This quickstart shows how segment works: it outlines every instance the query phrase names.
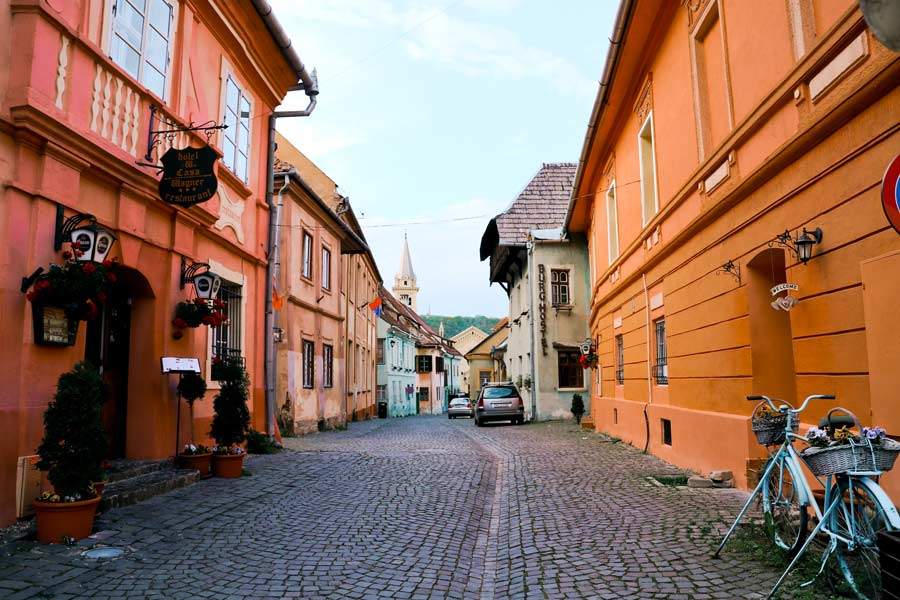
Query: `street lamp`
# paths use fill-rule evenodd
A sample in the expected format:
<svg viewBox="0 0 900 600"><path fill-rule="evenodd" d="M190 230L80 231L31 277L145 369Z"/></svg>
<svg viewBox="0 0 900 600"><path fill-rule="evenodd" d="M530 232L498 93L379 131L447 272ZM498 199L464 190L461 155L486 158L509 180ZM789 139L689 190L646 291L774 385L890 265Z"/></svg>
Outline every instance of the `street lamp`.
<svg viewBox="0 0 900 600"><path fill-rule="evenodd" d="M214 299L217 295L221 284L221 280L219 276L210 271L210 267L208 263L197 262L187 265L186 260L182 256L181 263L181 278L180 287L182 290L189 281L193 286L197 297L206 300Z"/></svg>
<svg viewBox="0 0 900 600"><path fill-rule="evenodd" d="M98 224L94 215L79 213L67 219L57 227L55 243L56 250L60 248L63 242L70 241L75 260L82 262L102 263L108 255L116 238L112 232Z"/></svg>

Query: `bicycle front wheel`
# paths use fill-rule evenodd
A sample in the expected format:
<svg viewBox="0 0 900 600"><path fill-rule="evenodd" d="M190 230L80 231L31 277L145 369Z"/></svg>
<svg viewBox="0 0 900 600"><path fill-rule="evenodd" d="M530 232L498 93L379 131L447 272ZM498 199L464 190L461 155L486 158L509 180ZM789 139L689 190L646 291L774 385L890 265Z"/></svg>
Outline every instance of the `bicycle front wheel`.
<svg viewBox="0 0 900 600"><path fill-rule="evenodd" d="M772 541L790 556L794 555L803 544L808 534L808 511L803 492L797 487L802 485L802 473L796 473L792 464L785 455L781 454L769 459L769 462L777 461L769 473L767 481L762 490L762 505L766 531Z"/></svg>
<svg viewBox="0 0 900 600"><path fill-rule="evenodd" d="M878 545L878 536L881 531L887 531L892 529L886 510L871 490L858 479L844 476L840 478L833 490L833 494L840 494L841 505L835 508L829 520L829 528L835 533L852 541L851 546L838 541L835 553L838 565L852 592L861 600L874 600L881 597L881 574Z"/></svg>

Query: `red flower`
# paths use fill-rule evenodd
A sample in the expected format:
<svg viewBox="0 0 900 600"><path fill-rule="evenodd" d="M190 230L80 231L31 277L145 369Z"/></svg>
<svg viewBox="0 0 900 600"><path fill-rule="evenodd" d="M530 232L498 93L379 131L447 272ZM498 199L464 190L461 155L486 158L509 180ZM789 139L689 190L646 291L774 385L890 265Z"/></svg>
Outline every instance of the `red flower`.
<svg viewBox="0 0 900 600"><path fill-rule="evenodd" d="M82 266L83 271L87 274L92 274L95 270L96 272L96 267L97 266L92 263L88 262Z"/></svg>
<svg viewBox="0 0 900 600"><path fill-rule="evenodd" d="M179 317L178 317L173 320L173 324L176 328L181 329L187 328L188 327L188 323L183 319Z"/></svg>
<svg viewBox="0 0 900 600"><path fill-rule="evenodd" d="M102 264L105 268L109 268L112 267L113 263L110 259L105 259L102 263Z"/></svg>
<svg viewBox="0 0 900 600"><path fill-rule="evenodd" d="M211 362L216 365L220 364L222 361L221 357L217 356L215 358L214 356Z"/></svg>
<svg viewBox="0 0 900 600"><path fill-rule="evenodd" d="M107 298L107 294L103 291L99 291L97 294L97 299L101 302L105 302Z"/></svg>
<svg viewBox="0 0 900 600"><path fill-rule="evenodd" d="M198 298L200 297L196 298L193 301L195 305L201 306L206 304L206 301L202 298Z"/></svg>
<svg viewBox="0 0 900 600"><path fill-rule="evenodd" d="M116 275L113 273L107 273L107 280L111 283L115 283L117 279Z"/></svg>
<svg viewBox="0 0 900 600"><path fill-rule="evenodd" d="M68 250L64 251L63 251L62 255L63 259L68 260L70 260L73 256L72 252Z"/></svg>
<svg viewBox="0 0 900 600"><path fill-rule="evenodd" d="M225 304L222 300L216 299L214 301L213 299L213 304L214 308L219 309L223 309L225 308Z"/></svg>
<svg viewBox="0 0 900 600"><path fill-rule="evenodd" d="M179 340L183 337L184 333L182 329L175 329L172 334L172 336L175 340Z"/></svg>
<svg viewBox="0 0 900 600"><path fill-rule="evenodd" d="M78 248L74 246L73 245L72 251L75 257L79 257L83 255L83 251L82 251Z"/></svg>
<svg viewBox="0 0 900 600"><path fill-rule="evenodd" d="M32 289L32 291L27 292L26 297L28 301L32 301L33 302L35 297L35 293Z"/></svg>
<svg viewBox="0 0 900 600"><path fill-rule="evenodd" d="M210 315L206 315L201 318L202 323L207 325L211 325L213 321L212 317Z"/></svg>
<svg viewBox="0 0 900 600"><path fill-rule="evenodd" d="M36 291L41 291L45 289L49 289L51 285L49 281L45 279L41 279L35 283L34 287Z"/></svg>

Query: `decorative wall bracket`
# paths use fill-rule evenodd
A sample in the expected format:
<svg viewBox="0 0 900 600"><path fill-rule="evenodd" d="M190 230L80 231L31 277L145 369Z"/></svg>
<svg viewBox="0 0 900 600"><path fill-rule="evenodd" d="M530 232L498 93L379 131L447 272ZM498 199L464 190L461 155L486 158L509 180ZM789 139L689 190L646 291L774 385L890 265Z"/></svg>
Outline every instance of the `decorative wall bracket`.
<svg viewBox="0 0 900 600"><path fill-rule="evenodd" d="M152 150L160 144L161 139L175 140L176 135L183 132L203 132L209 144L213 131L227 129L227 124L212 120L197 124L190 122L187 127L182 127L178 123L167 118L163 115L157 116L159 109L155 104L151 104L149 121L146 153L143 158L144 162L137 161L138 165L161 169L158 165L153 163Z"/></svg>
<svg viewBox="0 0 900 600"><path fill-rule="evenodd" d="M739 264L735 264L731 259L726 262L720 268L716 270L716 274L726 274L730 275L735 278L735 279L740 286L741 282L741 273Z"/></svg>
<svg viewBox="0 0 900 600"><path fill-rule="evenodd" d="M180 289L184 289L187 284L193 282L195 276L211 271L209 263L198 262L194 262L189 265L188 266L187 261L182 255L181 260L181 268Z"/></svg>
<svg viewBox="0 0 900 600"><path fill-rule="evenodd" d="M812 252L813 246L822 242L823 237L823 233L822 229L817 227L813 230L808 230L804 227L801 232L795 239L789 230L786 230L768 243L769 247L776 245L781 246L789 250L794 254L798 261L805 265L812 257Z"/></svg>

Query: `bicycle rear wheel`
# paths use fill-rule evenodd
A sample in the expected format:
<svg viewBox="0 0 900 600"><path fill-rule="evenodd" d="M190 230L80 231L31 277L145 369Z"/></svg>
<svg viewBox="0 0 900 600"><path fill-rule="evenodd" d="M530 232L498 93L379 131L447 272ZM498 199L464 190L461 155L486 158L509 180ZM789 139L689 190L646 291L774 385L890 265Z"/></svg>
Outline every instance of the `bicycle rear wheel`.
<svg viewBox="0 0 900 600"><path fill-rule="evenodd" d="M836 508L830 518L829 527L834 533L855 541L852 547L838 541L835 553L836 559L841 571L851 590L860 600L874 600L881 597L881 572L877 542L879 532L892 529L886 510L876 496L857 479L845 476L840 478L832 492L841 494L842 505Z"/></svg>
<svg viewBox="0 0 900 600"><path fill-rule="evenodd" d="M790 556L794 555L804 543L808 534L808 510L803 493L795 484L803 475L797 472L784 454L768 459L777 462L769 473L767 481L762 490L762 504L766 531L772 541Z"/></svg>

